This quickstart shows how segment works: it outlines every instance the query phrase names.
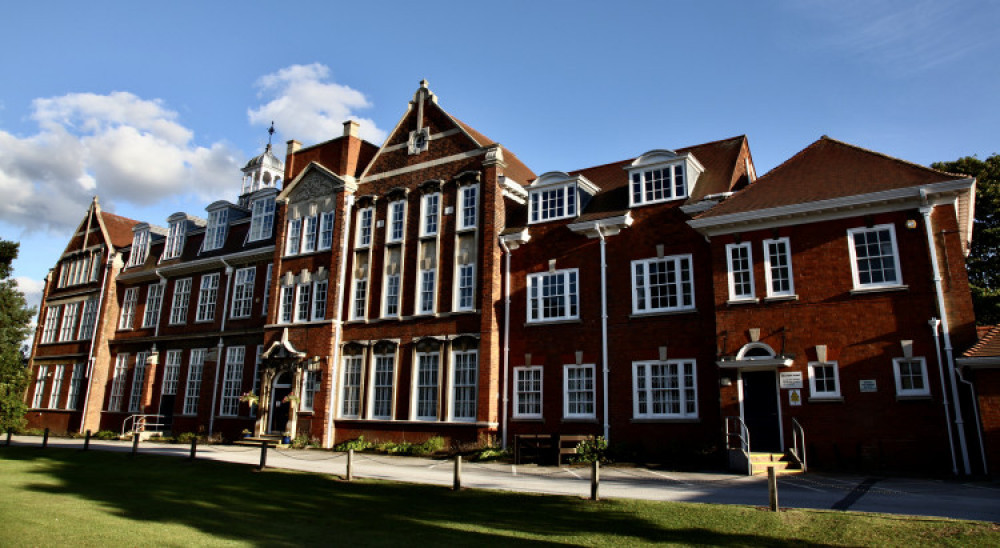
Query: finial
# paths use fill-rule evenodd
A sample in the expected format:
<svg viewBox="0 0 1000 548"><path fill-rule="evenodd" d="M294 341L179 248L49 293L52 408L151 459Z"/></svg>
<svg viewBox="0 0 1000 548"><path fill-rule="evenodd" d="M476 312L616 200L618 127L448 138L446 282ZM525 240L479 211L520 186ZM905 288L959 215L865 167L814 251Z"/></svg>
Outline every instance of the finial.
<svg viewBox="0 0 1000 548"><path fill-rule="evenodd" d="M422 79L420 82L420 87L423 89L428 89L428 82L426 79Z"/></svg>
<svg viewBox="0 0 1000 548"><path fill-rule="evenodd" d="M268 146L269 148L271 145L271 141L272 137L275 132L274 126L274 122L272 121L270 126L268 130L269 137Z"/></svg>

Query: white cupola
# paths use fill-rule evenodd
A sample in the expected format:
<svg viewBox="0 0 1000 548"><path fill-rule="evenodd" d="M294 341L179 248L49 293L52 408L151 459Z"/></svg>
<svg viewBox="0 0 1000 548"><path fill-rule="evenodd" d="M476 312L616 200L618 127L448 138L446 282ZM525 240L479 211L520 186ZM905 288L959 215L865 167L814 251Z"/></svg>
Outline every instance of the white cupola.
<svg viewBox="0 0 1000 548"><path fill-rule="evenodd" d="M272 151L271 138L275 132L273 122L268 130L269 136L269 141L263 153L249 160L242 170L243 174L242 188L239 201L241 207L248 207L248 199L251 194L259 190L267 188L279 188L284 171L284 164Z"/></svg>

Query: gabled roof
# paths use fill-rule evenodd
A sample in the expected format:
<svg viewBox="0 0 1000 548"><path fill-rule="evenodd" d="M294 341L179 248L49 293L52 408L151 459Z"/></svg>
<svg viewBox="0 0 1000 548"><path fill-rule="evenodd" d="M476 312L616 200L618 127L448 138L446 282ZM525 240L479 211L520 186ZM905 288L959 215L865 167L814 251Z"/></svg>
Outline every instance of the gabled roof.
<svg viewBox="0 0 1000 548"><path fill-rule="evenodd" d="M701 219L820 201L961 179L965 176L946 173L894 158L824 136L735 195L697 217Z"/></svg>
<svg viewBox="0 0 1000 548"><path fill-rule="evenodd" d="M535 173L522 162L513 152L508 149L504 148L504 159L507 166L504 171L505 175L522 185L526 185L531 180L535 178ZM497 143L457 118L446 113L481 147L486 147Z"/></svg>
<svg viewBox="0 0 1000 548"><path fill-rule="evenodd" d="M105 212L101 212L101 218L111 243L117 248L125 247L131 245L133 238L133 227L140 222L128 218Z"/></svg>
<svg viewBox="0 0 1000 548"><path fill-rule="evenodd" d="M987 358L1000 357L1000 326L990 326L984 335L982 335L978 342L969 349L963 353L962 358Z"/></svg>

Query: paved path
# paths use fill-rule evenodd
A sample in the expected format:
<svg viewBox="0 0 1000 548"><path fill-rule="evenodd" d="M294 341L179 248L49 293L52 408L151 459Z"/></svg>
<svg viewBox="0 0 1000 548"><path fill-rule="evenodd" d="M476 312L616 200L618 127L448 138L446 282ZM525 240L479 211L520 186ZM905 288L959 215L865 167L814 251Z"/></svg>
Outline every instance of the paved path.
<svg viewBox="0 0 1000 548"><path fill-rule="evenodd" d="M779 502L782 507L830 509L956 518L1000 522L1000 483L950 481L809 473L801 475L778 477ZM610 466L601 468L600 497L605 498L625 498L761 506L768 505L766 478L727 474L667 472L645 468ZM462 487L589 497L590 491L590 469L586 467L550 467L493 463L477 463L464 461L462 472ZM353 477L452 486L454 461L411 457L397 457L359 453L354 456ZM344 476L346 467L346 454L317 450L286 450L270 449L266 466ZM260 459L260 449L236 446L202 445L198 447L197 459L257 465ZM143 442L139 453L185 457L189 456L189 446ZM131 451L131 442L93 440L90 446L94 450L126 452ZM81 449L84 441L77 439L50 438L49 448ZM14 436L12 445L41 446L40 437Z"/></svg>

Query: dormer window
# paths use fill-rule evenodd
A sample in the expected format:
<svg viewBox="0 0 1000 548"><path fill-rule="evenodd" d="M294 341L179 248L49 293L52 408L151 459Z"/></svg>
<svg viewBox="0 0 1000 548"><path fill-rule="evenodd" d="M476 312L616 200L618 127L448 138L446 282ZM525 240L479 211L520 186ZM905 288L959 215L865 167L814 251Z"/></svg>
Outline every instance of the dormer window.
<svg viewBox="0 0 1000 548"><path fill-rule="evenodd" d="M275 198L276 190L272 189L266 189L260 192L260 196L254 198L251 207L252 215L251 224L248 241L252 242L270 237L272 233L275 209Z"/></svg>
<svg viewBox="0 0 1000 548"><path fill-rule="evenodd" d="M559 219L576 217L592 196L600 190L583 176L572 176L559 172L549 172L539 177L529 186L530 206L530 223L539 223Z"/></svg>
<svg viewBox="0 0 1000 548"><path fill-rule="evenodd" d="M185 240L186 216L178 216L170 220L168 232L161 260L173 259L181 255Z"/></svg>
<svg viewBox="0 0 1000 548"><path fill-rule="evenodd" d="M206 251L218 249L224 245L227 233L228 223L228 209L220 209L209 212L208 224L204 241L203 248Z"/></svg>
<svg viewBox="0 0 1000 548"><path fill-rule="evenodd" d="M150 233L148 227L137 229L134 233L129 261L127 266L135 266L143 264L148 254L149 249Z"/></svg>
<svg viewBox="0 0 1000 548"><path fill-rule="evenodd" d="M680 154L667 150L655 150L640 156L628 167L630 207L688 198L695 181L704 169L690 153Z"/></svg>

